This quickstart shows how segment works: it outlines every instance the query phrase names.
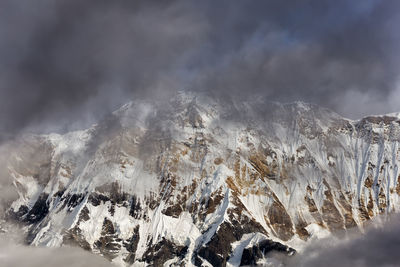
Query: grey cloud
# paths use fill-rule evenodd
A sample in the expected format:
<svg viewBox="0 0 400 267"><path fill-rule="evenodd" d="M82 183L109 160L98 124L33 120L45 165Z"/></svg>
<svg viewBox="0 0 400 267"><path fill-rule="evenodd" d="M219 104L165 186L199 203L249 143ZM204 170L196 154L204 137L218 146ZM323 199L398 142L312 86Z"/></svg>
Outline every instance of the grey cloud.
<svg viewBox="0 0 400 267"><path fill-rule="evenodd" d="M12 201L16 200L19 197L13 184L13 180L10 176L8 172L7 163L8 162L7 158L11 152L8 146L3 144L2 146L0 143L0 200L0 221L4 219L5 213L7 208L8 208Z"/></svg>
<svg viewBox="0 0 400 267"><path fill-rule="evenodd" d="M266 19L259 17L260 25L246 37L247 41L229 54L225 54L222 63L203 72L204 76L200 81L200 87L205 80L209 87L247 95L261 94L273 99L284 101L303 100L330 107L342 114L353 118L368 114L392 111L399 108L397 105L387 105L391 93L397 90L399 54L394 44L398 44L398 36L393 29L393 25L398 25L400 4L394 1L365 1L370 5L360 6L360 2L338 1L308 1L309 5L295 1L296 4L283 6L282 10L272 10L272 15L265 13ZM358 98L347 99L352 95L363 95L366 102L360 103ZM230 40L238 37L234 32ZM257 20L257 12L248 12L253 14ZM274 14L280 17L275 19ZM377 105L371 106L371 102Z"/></svg>
<svg viewBox="0 0 400 267"><path fill-rule="evenodd" d="M13 243L13 240L9 240L8 238L0 237L0 266L17 267L23 267L27 266L32 267L49 267L53 266L64 267L74 266L79 267L95 266L104 267L109 267L113 265L100 256L89 253L79 248L68 247L52 248L30 247Z"/></svg>
<svg viewBox="0 0 400 267"><path fill-rule="evenodd" d="M390 267L399 266L400 256L398 252L400 249L400 217L397 215L393 215L390 220L385 222L378 220L374 222L369 226L364 234L351 232L346 240L339 240L331 238L320 240L315 242L307 248L303 252L292 258L290 262L286 263L287 266L310 267L324 266L329 267L333 266L372 267L379 266Z"/></svg>
<svg viewBox="0 0 400 267"><path fill-rule="evenodd" d="M329 107L346 116L357 117L368 114L396 111L400 97L398 82L399 56L397 48L400 43L396 28L400 21L400 3L394 0L338 1L319 0L299 1L217 1L114 1L40 0L35 2L24 0L0 2L0 133L12 135L26 128L38 131L65 130L84 127L130 99L141 97L166 98L175 91L185 88L221 95L247 98L261 95L269 99L282 101L303 100Z"/></svg>
<svg viewBox="0 0 400 267"><path fill-rule="evenodd" d="M1 129L12 132L28 125L34 120L38 123L48 120L58 120L64 125L80 119L81 114L105 114L127 99L126 96L134 97L145 94L150 87L155 92L162 93L162 87L175 86L171 81L177 59L198 37L186 38L191 32L201 33L201 23L186 23L187 20L195 20L197 16L193 10L186 10L184 3L174 3L166 2L151 4L137 3L133 1L53 1L39 0L37 4L30 1L2 1L0 21L0 55L3 62L0 67L2 72L0 84L0 113Z"/></svg>

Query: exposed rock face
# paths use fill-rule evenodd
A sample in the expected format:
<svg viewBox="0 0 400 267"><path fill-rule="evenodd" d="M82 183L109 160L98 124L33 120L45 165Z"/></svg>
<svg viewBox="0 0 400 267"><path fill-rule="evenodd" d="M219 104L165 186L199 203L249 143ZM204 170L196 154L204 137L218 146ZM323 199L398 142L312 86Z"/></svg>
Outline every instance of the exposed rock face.
<svg viewBox="0 0 400 267"><path fill-rule="evenodd" d="M26 242L30 244L52 246L75 245L99 254L120 265L185 266L236 266L260 263L272 250L290 254L312 237L318 237L319 233L362 227L365 221L381 213L389 213L399 208L400 187L399 162L400 118L396 115L368 117L359 121L349 121L328 110L304 103L283 104L259 102L222 103L206 96L182 93L170 100L169 104L160 106L156 103L141 101L129 103L92 128L63 135L28 136L7 144L8 158L7 170L20 197L10 205L6 214L9 221L20 222L27 230Z"/></svg>
<svg viewBox="0 0 400 267"><path fill-rule="evenodd" d="M250 247L244 249L243 252L241 259L240 266L252 266L256 265L259 260L260 259L264 258L269 252L274 251L283 253L289 255L293 255L295 252L295 250L286 246L285 246L280 243L271 241L272 240L264 240Z"/></svg>
<svg viewBox="0 0 400 267"><path fill-rule="evenodd" d="M99 239L94 243L94 249L98 250L102 255L111 260L111 259L115 258L120 250L121 246L120 241L121 243L121 239L119 239L113 224L113 222L106 218L105 217L103 224Z"/></svg>

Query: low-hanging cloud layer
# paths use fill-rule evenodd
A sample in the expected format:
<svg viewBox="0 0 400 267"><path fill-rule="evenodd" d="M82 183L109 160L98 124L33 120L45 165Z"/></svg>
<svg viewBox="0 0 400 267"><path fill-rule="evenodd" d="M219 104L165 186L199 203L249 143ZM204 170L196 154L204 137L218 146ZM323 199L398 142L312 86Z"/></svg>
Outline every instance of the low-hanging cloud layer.
<svg viewBox="0 0 400 267"><path fill-rule="evenodd" d="M15 243L15 238L11 239L4 235L0 235L0 266L15 267L23 267L27 266L32 267L48 267L46 266L68 267L72 266L77 267L89 267L87 266L106 267L115 266L102 257L83 250L80 248L69 247L53 248L49 248L26 246L21 244Z"/></svg>
<svg viewBox="0 0 400 267"><path fill-rule="evenodd" d="M364 235L357 232L351 232L346 240L337 240L332 237L314 242L301 253L290 259L285 265L289 267L334 267L338 266L349 267L374 267L378 266L385 267L394 267L399 266L400 258L400 219L399 215L392 215L389 221L381 221L382 218L376 218L374 222L367 227Z"/></svg>
<svg viewBox="0 0 400 267"><path fill-rule="evenodd" d="M287 1L167 1L47 0L5 0L0 2L0 133L11 136L32 126L42 131L78 128L92 122L130 99L141 97L153 97L164 98L177 90L185 89L212 92L218 95L232 95L245 98L260 95L272 100L284 101L303 100L331 108L345 116L355 118L368 114L400 111L399 56L400 35L396 32L400 21L400 2L396 0L334 1L327 0Z"/></svg>

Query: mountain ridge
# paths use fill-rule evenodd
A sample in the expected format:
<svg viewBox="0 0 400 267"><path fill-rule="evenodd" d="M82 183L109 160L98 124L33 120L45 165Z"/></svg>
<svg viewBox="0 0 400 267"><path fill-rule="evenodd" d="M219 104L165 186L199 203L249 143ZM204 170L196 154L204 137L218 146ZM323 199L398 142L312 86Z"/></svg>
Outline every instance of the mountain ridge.
<svg viewBox="0 0 400 267"><path fill-rule="evenodd" d="M7 210L7 219L22 224L27 232L26 243L39 246L60 246L73 244L102 255L119 265L195 265L232 266L269 262L268 252L274 250L289 255L301 250L309 240L356 227L361 228L366 221L379 214L392 212L398 209L400 200L399 161L400 120L398 116L370 116L357 120L348 120L327 109L302 102L283 104L259 101L220 101L204 95L182 92L162 105L149 101L131 101L91 128L65 134L33 135L5 145L7 153L7 171L19 196Z"/></svg>

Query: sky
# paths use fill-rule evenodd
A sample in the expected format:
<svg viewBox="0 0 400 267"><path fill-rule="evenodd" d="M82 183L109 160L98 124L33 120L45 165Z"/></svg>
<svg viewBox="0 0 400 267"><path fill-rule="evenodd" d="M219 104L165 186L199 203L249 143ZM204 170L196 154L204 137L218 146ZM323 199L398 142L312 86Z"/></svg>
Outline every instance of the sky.
<svg viewBox="0 0 400 267"><path fill-rule="evenodd" d="M211 92L220 97L230 96L246 99L262 96L269 100L287 102L301 100L330 108L346 117L355 119L371 114L379 114L400 111L399 47L400 35L397 29L400 22L400 0L357 0L227 1L190 1L66 0L1 0L0 8L0 140L28 130L61 132L86 127L129 100L140 98L153 98L166 99L178 90Z"/></svg>

